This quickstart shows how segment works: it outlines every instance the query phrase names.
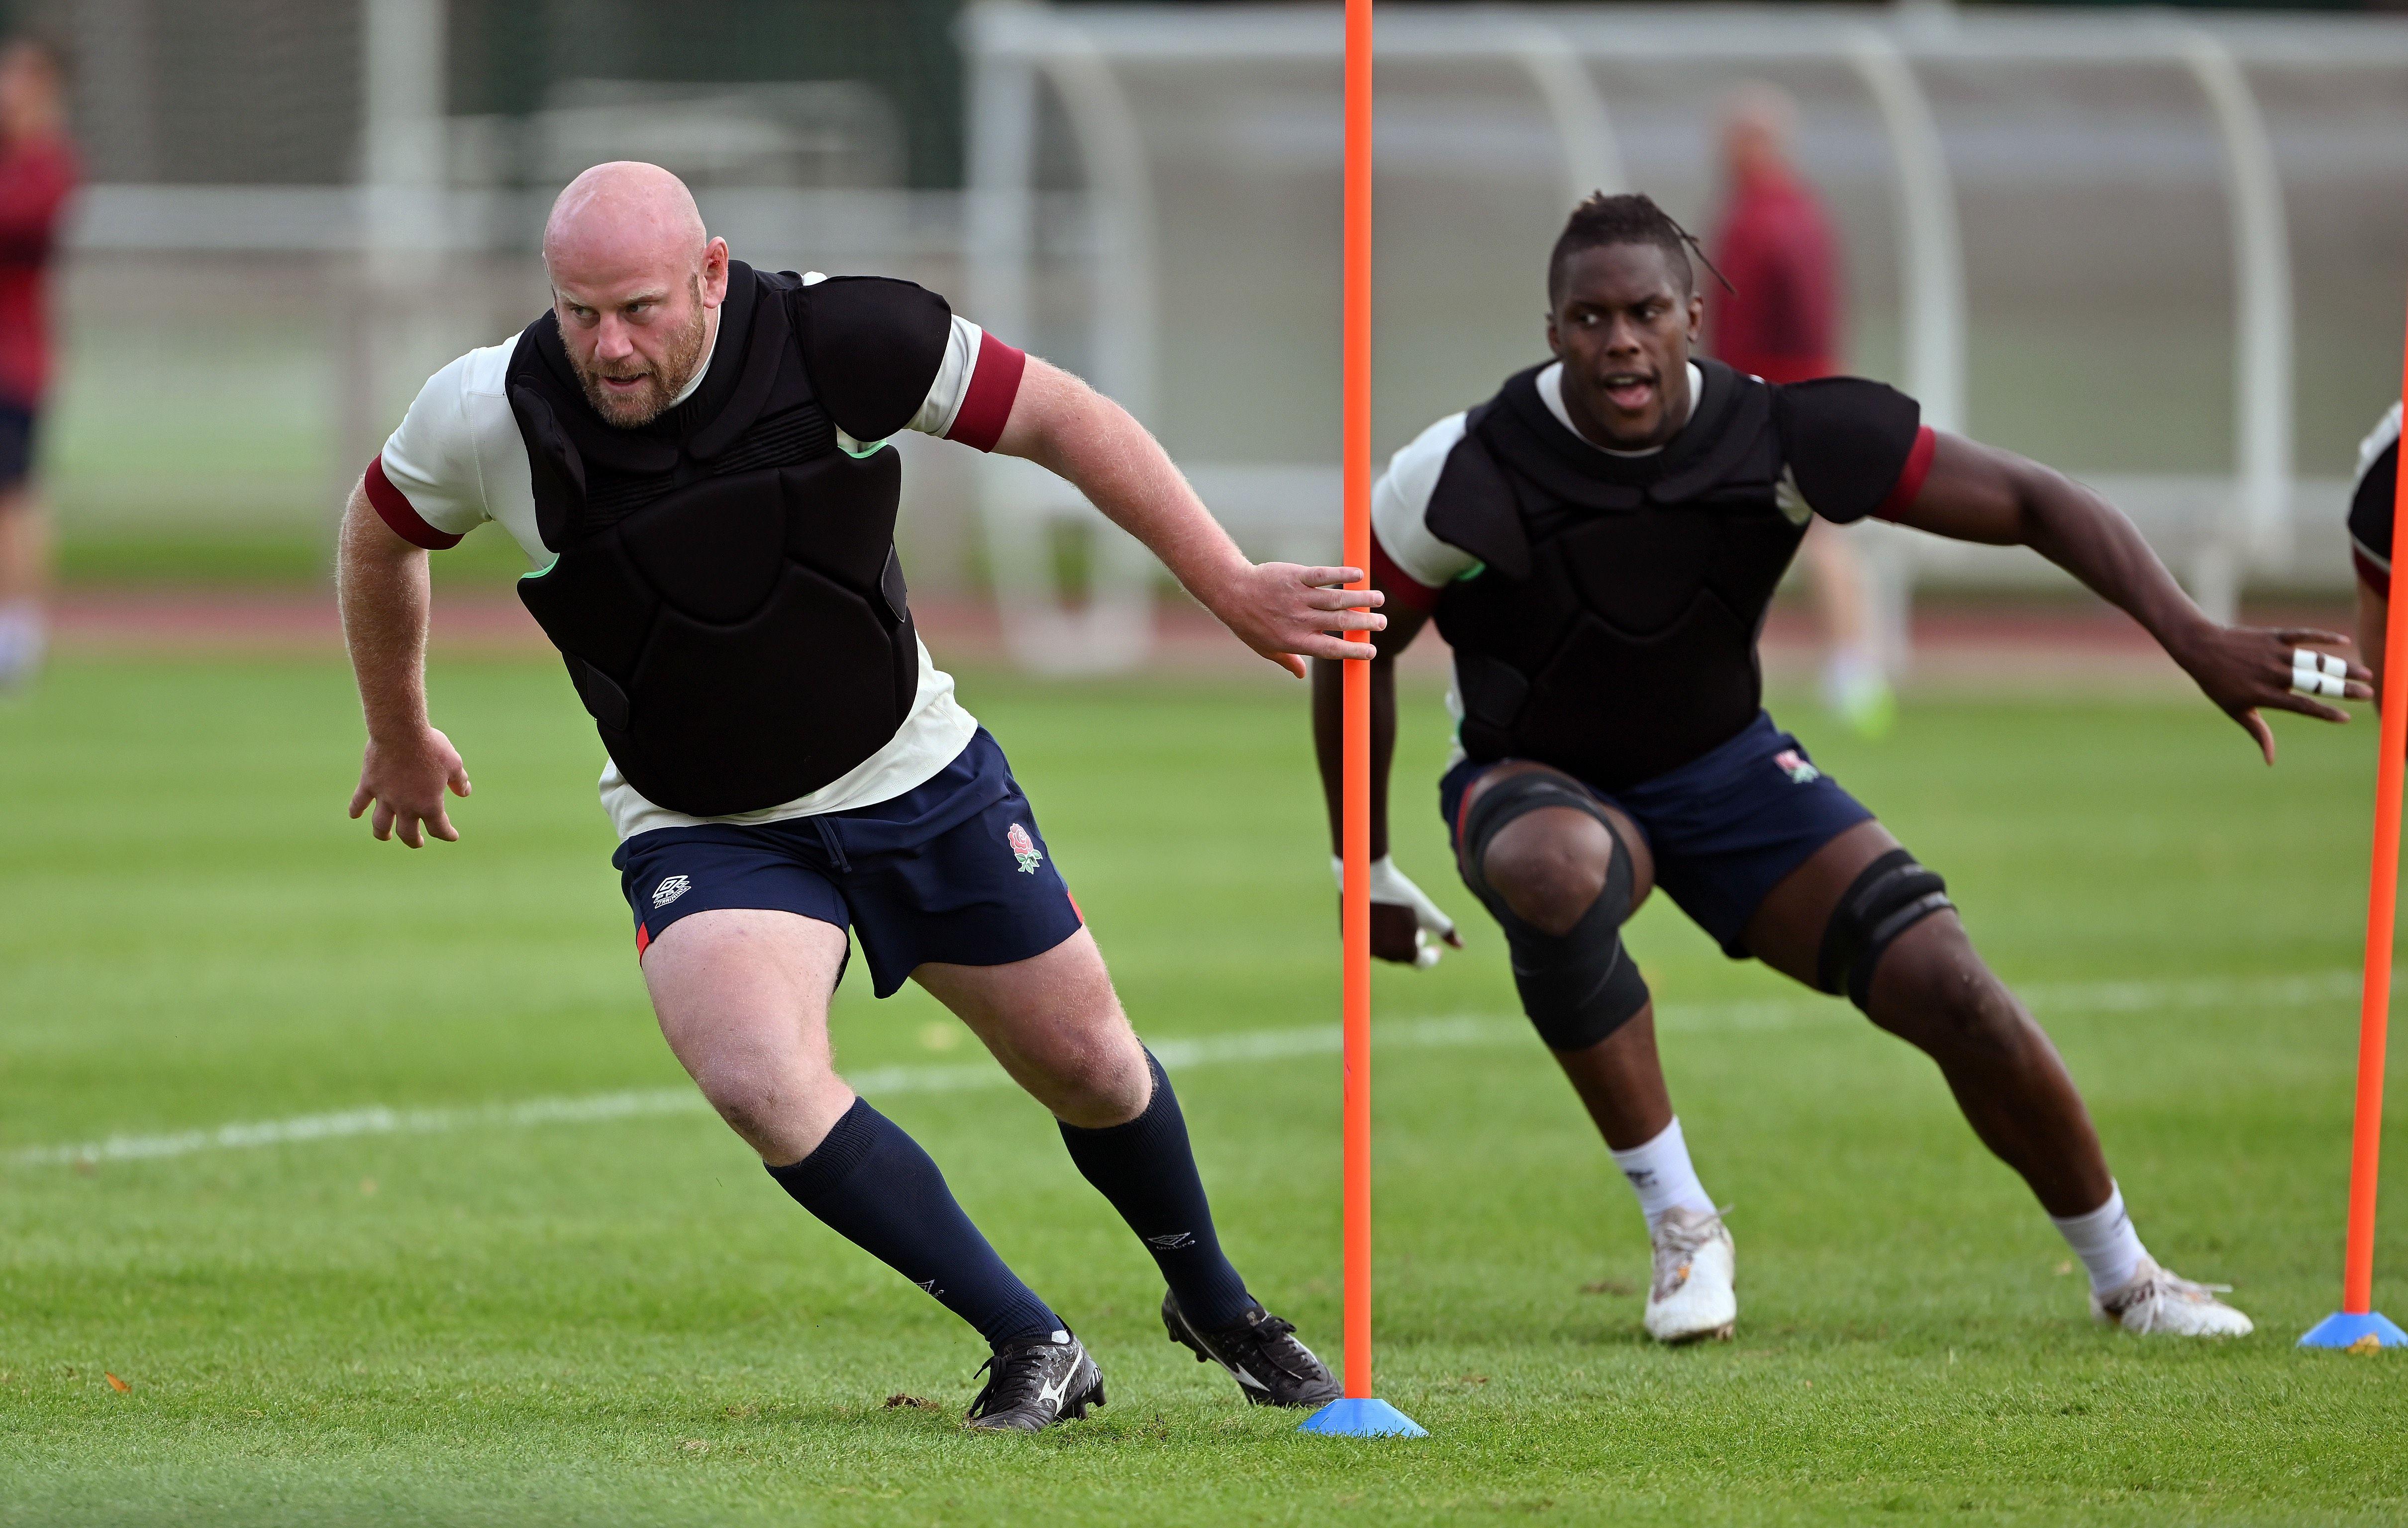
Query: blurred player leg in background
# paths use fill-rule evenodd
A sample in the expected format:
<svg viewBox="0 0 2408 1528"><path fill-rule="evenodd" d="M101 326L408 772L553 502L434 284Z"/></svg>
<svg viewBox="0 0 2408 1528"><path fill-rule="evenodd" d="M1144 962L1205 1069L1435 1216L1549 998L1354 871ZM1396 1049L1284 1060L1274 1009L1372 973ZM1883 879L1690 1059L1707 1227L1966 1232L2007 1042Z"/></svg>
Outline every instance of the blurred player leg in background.
<svg viewBox="0 0 2408 1528"><path fill-rule="evenodd" d="M1823 704L1864 736L1878 737L1886 732L1895 718L1895 701L1873 613L1868 571L1851 538L1856 529L1817 519L1811 521L1802 549L1826 642L1820 684Z"/></svg>
<svg viewBox="0 0 2408 1528"><path fill-rule="evenodd" d="M1751 81L1727 98L1720 121L1726 191L1713 242L1713 257L1730 287L1710 294L1707 311L1708 351L1739 370L1785 384L1838 373L1842 280L1836 243L1819 199L1793 164L1797 107L1789 94L1770 84ZM1820 689L1826 706L1859 733L1874 737L1888 730L1895 706L1861 558L1840 527L1816 522L1803 547L1826 644Z"/></svg>
<svg viewBox="0 0 2408 1528"><path fill-rule="evenodd" d="M27 474L34 420L32 409L0 403L0 692L29 684L39 670L48 645L45 601L50 571L49 523Z"/></svg>
<svg viewBox="0 0 2408 1528"><path fill-rule="evenodd" d="M50 370L47 277L60 213L78 179L74 155L64 135L63 64L55 50L37 40L22 36L0 50L0 691L23 686L38 672L47 644L45 605L50 577L49 526L31 477L36 424Z"/></svg>

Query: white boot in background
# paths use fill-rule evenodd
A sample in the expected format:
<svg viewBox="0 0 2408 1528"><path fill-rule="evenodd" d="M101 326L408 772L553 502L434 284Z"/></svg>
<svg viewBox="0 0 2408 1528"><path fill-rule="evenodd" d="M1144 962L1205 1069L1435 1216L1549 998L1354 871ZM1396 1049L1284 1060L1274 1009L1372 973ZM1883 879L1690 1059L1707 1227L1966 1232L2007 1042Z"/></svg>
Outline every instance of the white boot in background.
<svg viewBox="0 0 2408 1528"><path fill-rule="evenodd" d="M1896 721L1896 698L1885 667L1877 655L1868 649L1851 647L1833 651L1826 661L1821 677L1821 693L1826 707L1861 736L1876 739L1885 735Z"/></svg>

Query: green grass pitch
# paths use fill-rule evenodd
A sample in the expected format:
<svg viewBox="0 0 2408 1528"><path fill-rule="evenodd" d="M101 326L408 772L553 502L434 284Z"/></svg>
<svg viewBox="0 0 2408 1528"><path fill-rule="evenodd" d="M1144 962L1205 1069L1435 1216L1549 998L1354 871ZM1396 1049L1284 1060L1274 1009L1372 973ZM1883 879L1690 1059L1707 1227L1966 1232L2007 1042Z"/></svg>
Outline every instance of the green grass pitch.
<svg viewBox="0 0 2408 1528"><path fill-rule="evenodd" d="M1744 1310L1738 1342L1669 1352L1641 1338L1640 1218L1568 1090L1518 1021L1496 932L1468 918L1471 949L1432 973L1383 972L1377 1085L1380 1390L1433 1431L1415 1444L1310 1439L1163 1340L1151 1264L1068 1163L1045 1116L1009 1088L936 1088L982 1058L917 992L877 1005L849 978L834 1021L845 1067L892 1079L878 1102L925 1142L1006 1255L1080 1327L1105 1366L1113 1403L1095 1420L1030 1440L959 1434L981 1350L949 1315L796 1211L682 1086L649 1020L592 786L600 753L552 663L449 661L434 676L435 705L478 782L460 843L408 855L343 820L358 731L346 675L331 662L70 662L0 725L0 1523L1236 1523L1246 1522L2398 1521L2408 1509L2408 1358L2297 1353L2291 1341L2337 1300L2372 729L2283 724L2277 771L2204 705L1920 703L1882 746L1849 742L1791 707L1819 758L1949 878L1981 945L2029 993L2083 1080L2144 1237L2182 1272L2233 1283L2259 1335L2222 1348L2146 1342L2091 1328L2063 1248L2014 1178L1977 1149L1928 1064L1832 1003L1723 959L1666 905L1645 910L1631 938L1661 1000L1674 1092L1710 1189L1734 1204ZM1337 1066L1301 1030L1335 1022L1335 911L1297 686L1260 679L1050 687L972 675L964 692L1010 750L1142 1033L1191 1054L1178 1079L1229 1246L1256 1290L1337 1358ZM407 1128L73 1166L42 1149L373 1107ZM1430 802L1443 724L1430 693L1413 696L1400 769L1399 858L1463 915ZM2408 1212L2394 1198L2377 1299L2408 1318Z"/></svg>

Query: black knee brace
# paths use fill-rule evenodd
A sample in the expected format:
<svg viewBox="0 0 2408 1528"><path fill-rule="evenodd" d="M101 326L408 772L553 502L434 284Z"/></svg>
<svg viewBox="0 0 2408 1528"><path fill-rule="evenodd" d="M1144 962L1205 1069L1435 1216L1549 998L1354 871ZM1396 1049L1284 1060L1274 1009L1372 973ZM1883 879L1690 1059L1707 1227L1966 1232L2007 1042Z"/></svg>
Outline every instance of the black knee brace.
<svg viewBox="0 0 2408 1528"><path fill-rule="evenodd" d="M1817 987L1835 995L1844 992L1860 1009L1867 1008L1872 975L1884 952L1898 936L1928 916L1953 906L1942 877L1918 864L1907 850L1890 850L1869 864L1851 884L1833 911L1821 942L1817 966Z"/></svg>
<svg viewBox="0 0 2408 1528"><path fill-rule="evenodd" d="M1524 772L1500 781L1479 797L1463 822L1460 867L1467 884L1502 926L1507 938L1514 978L1526 1012L1544 1042L1555 1050L1580 1050L1605 1039L1649 1002L1649 991L1620 939L1619 927L1628 914L1634 873L1628 850L1598 802L1584 791L1550 775ZM1505 825L1530 811L1562 806L1584 812L1604 825L1613 845L1604 888L1573 928L1563 935L1549 935L1515 914L1505 899L1487 885L1483 868L1489 844Z"/></svg>

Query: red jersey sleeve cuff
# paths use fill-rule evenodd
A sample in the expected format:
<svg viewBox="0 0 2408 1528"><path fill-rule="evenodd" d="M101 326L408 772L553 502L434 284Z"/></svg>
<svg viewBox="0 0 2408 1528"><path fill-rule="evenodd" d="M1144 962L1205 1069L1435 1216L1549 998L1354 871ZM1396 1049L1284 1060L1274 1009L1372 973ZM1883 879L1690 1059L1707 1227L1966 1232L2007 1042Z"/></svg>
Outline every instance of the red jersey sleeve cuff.
<svg viewBox="0 0 2408 1528"><path fill-rule="evenodd" d="M463 536L447 534L430 525L418 514L403 493L392 484L383 470L380 454L371 460L365 474L366 491L370 503L389 528L407 542L428 550L449 550L459 545Z"/></svg>
<svg viewBox="0 0 2408 1528"><path fill-rule="evenodd" d="M1892 521L1908 508L1919 494L1928 474L1936 445L1936 436L1932 427L1924 424L1919 429L1908 457L1891 491L1871 512L1874 517Z"/></svg>
<svg viewBox="0 0 2408 1528"><path fill-rule="evenodd" d="M1398 566L1375 536L1372 540L1370 576L1371 583L1385 593L1388 599L1399 607L1425 614L1434 609L1440 593L1419 582L1406 574Z"/></svg>
<svg viewBox="0 0 2408 1528"><path fill-rule="evenodd" d="M945 437L984 452L994 450L1009 418L1025 366L1025 353L982 331L980 348L963 401Z"/></svg>

